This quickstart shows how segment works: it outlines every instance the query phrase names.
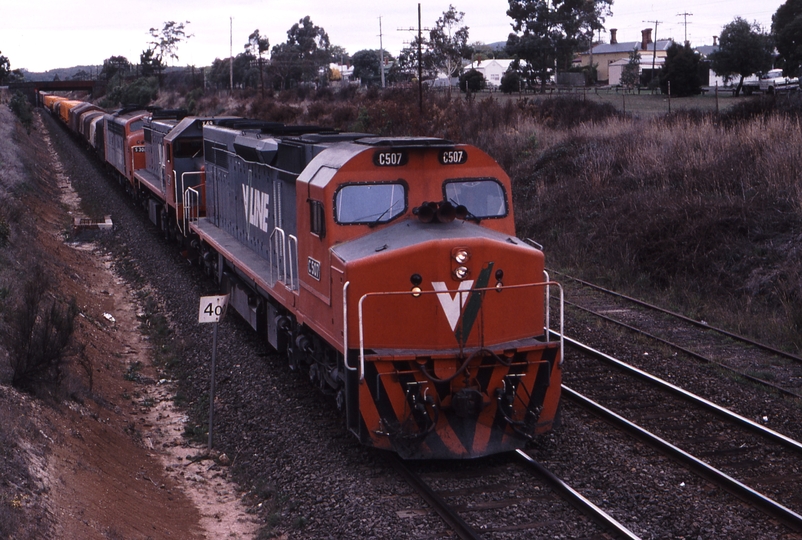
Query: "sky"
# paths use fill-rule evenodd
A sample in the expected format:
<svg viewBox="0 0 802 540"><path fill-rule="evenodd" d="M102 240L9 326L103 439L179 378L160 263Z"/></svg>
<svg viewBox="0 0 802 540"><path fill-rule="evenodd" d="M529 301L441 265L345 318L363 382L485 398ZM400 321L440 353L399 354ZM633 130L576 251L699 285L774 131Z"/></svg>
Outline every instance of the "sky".
<svg viewBox="0 0 802 540"><path fill-rule="evenodd" d="M414 37L418 22L416 0L296 0L279 2L275 0L138 0L134 2L115 0L85 0L70 2L50 0L0 0L0 52L9 59L12 69L22 68L35 72L81 65L98 65L111 56L123 56L137 64L141 52L148 47L150 28L161 29L166 21L189 22L185 29L194 36L179 45L177 65L208 66L216 58L228 58L233 34L233 55L243 52L249 34L256 29L274 45L286 41L289 28L307 15L328 33L331 44L342 46L351 54L363 49L378 49L381 41L385 50L396 56ZM712 44L714 35L719 35L722 27L737 17L760 23L768 32L772 16L783 2L779 0L663 0L614 0L611 16L607 17L601 39L609 43L609 29L616 28L619 42L641 41L641 29L657 27L656 39L672 38L682 43L687 38L695 46ZM437 19L452 5L464 14L463 24L469 27L470 42L492 43L505 40L511 31L511 20L506 14L508 0L424 0L420 2L422 27L433 27Z"/></svg>

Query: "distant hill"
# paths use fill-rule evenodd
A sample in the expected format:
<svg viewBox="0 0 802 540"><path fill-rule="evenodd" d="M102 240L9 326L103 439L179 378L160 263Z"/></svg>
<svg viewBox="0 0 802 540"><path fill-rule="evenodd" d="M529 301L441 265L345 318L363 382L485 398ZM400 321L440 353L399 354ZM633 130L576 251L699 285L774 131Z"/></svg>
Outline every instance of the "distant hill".
<svg viewBox="0 0 802 540"><path fill-rule="evenodd" d="M75 78L82 79L91 79L96 78L103 66L73 66L75 67L53 69L45 72L33 72L23 69L21 70L24 76L26 81L36 81L71 80Z"/></svg>

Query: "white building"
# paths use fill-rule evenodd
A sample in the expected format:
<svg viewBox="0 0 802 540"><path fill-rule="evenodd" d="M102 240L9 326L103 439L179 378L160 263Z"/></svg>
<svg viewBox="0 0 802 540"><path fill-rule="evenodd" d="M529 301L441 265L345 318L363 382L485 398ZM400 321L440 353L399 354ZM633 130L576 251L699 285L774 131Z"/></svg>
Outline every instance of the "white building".
<svg viewBox="0 0 802 540"><path fill-rule="evenodd" d="M473 62L468 69L474 69L483 75L488 86L498 87L501 83L501 79L508 69L513 60L511 59L488 59L486 60Z"/></svg>

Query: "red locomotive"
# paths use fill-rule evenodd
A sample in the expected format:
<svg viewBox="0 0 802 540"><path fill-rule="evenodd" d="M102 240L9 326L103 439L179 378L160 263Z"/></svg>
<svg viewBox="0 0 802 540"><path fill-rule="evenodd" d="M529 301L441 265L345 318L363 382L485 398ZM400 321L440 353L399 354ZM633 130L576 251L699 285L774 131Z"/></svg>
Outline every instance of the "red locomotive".
<svg viewBox="0 0 802 540"><path fill-rule="evenodd" d="M153 221L167 229L164 216L174 217L191 253L231 296L230 305L296 369L301 369L344 410L348 429L364 444L393 451L408 459L471 458L512 450L551 428L558 414L563 346L549 336L549 281L545 274L543 252L515 236L510 179L492 158L475 147L432 138L387 138L231 118L162 121L152 117L143 119L150 132L143 139L145 163L132 162L132 177L140 196L147 198ZM193 178L193 183L179 182L179 174ZM185 159L179 167L179 143L186 136L180 155Z"/></svg>

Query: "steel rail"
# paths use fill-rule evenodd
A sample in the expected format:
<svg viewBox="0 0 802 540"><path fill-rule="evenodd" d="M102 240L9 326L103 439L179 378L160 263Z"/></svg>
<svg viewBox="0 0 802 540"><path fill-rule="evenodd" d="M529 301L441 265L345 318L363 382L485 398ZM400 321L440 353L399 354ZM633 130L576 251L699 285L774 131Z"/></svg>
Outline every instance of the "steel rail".
<svg viewBox="0 0 802 540"><path fill-rule="evenodd" d="M423 498L432 509L436 511L445 522L452 528L459 538L466 540L482 540L482 536L462 519L449 505L404 464L400 458L396 455L386 457L387 460Z"/></svg>
<svg viewBox="0 0 802 540"><path fill-rule="evenodd" d="M539 475L545 478L553 488L572 504L599 524L606 529L610 530L621 537L636 540L641 538L590 501L578 492L572 488L537 461L520 449L515 452L518 457L527 467L532 469Z"/></svg>
<svg viewBox="0 0 802 540"><path fill-rule="evenodd" d="M737 334L728 331L691 318L681 314L643 301L605 288L583 280L552 269L553 273L561 275L568 279L610 295L624 299L645 307L673 316L696 326L707 329L737 340L745 342L778 355L800 362L802 362L802 357L789 352L780 350L766 344L758 342L744 336Z"/></svg>
<svg viewBox="0 0 802 540"><path fill-rule="evenodd" d="M615 358L565 336L566 344L580 350L622 370L683 398L716 414L762 435L774 442L802 453L802 443L785 435L765 427L697 395Z"/></svg>
<svg viewBox="0 0 802 540"><path fill-rule="evenodd" d="M595 316L604 320L623 327L629 330L669 346L703 362L715 365L733 374L741 377L750 381L770 388L784 395L791 397L802 399L802 395L759 378L740 371L703 355L648 332L612 318L592 310L569 301L565 300L565 304Z"/></svg>
<svg viewBox="0 0 802 540"><path fill-rule="evenodd" d="M752 505L760 508L769 515L793 529L802 532L802 516L762 494L668 442L593 401L563 385L562 390L564 396L609 422L619 427L644 442L677 460L692 469L701 476L723 487L731 493Z"/></svg>

